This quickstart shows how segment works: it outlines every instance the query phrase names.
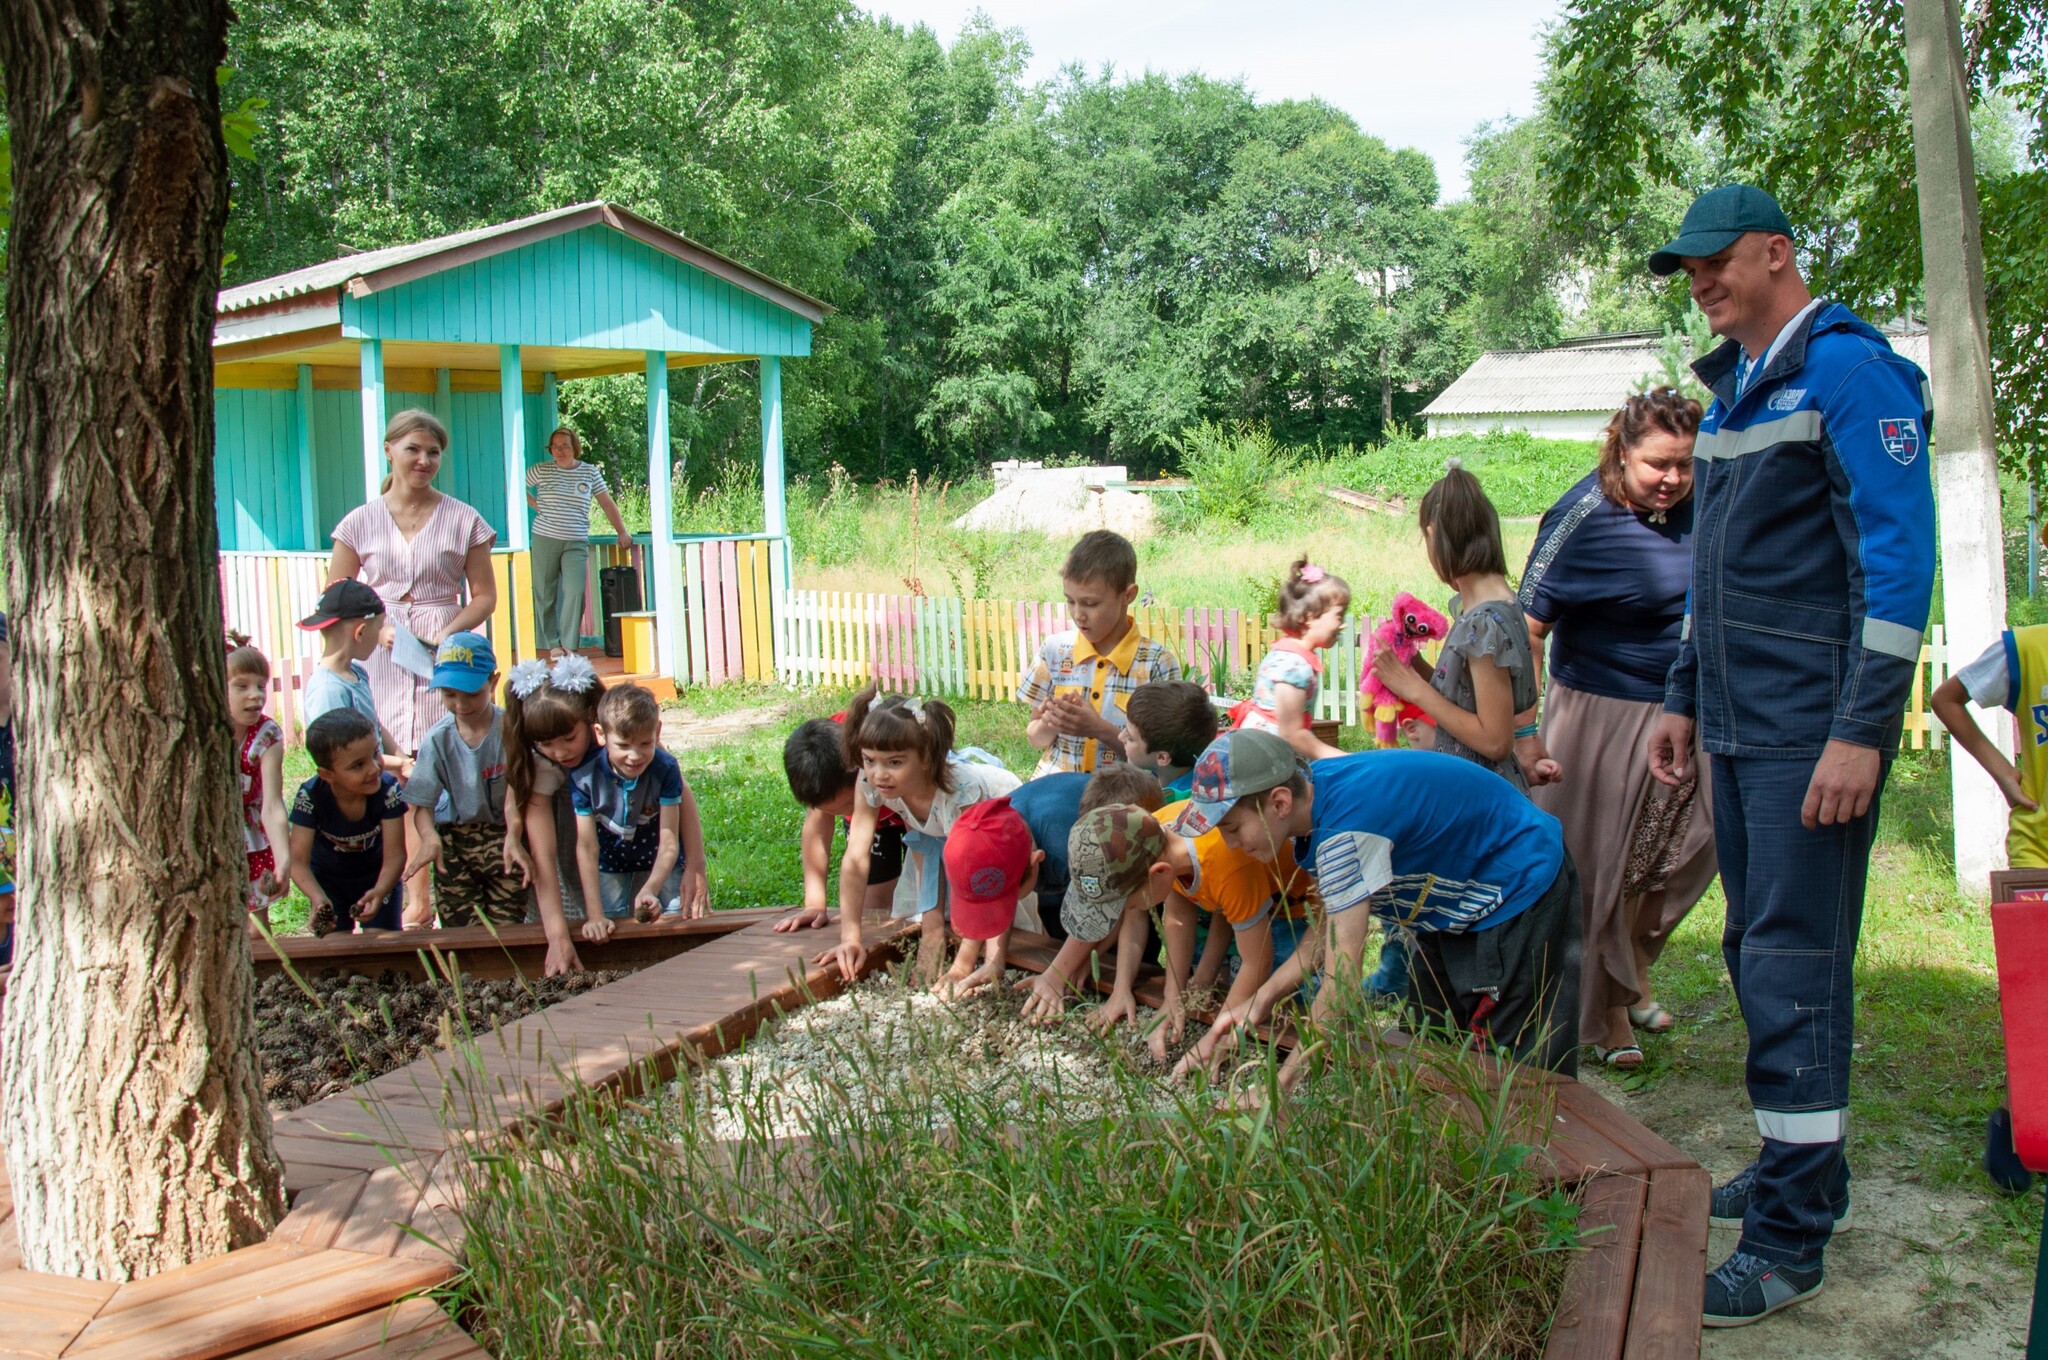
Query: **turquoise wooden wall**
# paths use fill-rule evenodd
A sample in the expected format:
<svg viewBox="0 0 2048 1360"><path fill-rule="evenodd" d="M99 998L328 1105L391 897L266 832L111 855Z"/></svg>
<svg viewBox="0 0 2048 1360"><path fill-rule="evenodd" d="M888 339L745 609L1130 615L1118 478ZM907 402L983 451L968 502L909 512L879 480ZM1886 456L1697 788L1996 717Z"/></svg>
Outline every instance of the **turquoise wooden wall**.
<svg viewBox="0 0 2048 1360"><path fill-rule="evenodd" d="M811 325L800 316L607 227L592 226L359 298L341 294L343 334L357 337L471 343L539 345L745 355L808 356Z"/></svg>
<svg viewBox="0 0 2048 1360"><path fill-rule="evenodd" d="M312 402L314 541L307 541L296 447L299 395L296 390L216 389L216 514L221 549L251 551L329 550L332 528L348 511L363 503L359 392L315 389ZM434 411L451 429L451 446L435 485L475 507L504 538L506 505L503 477L504 443L497 392L455 392L446 407L431 394L394 392L388 395L392 413L416 405ZM542 394L525 393L529 462L544 456L545 441L557 420Z"/></svg>

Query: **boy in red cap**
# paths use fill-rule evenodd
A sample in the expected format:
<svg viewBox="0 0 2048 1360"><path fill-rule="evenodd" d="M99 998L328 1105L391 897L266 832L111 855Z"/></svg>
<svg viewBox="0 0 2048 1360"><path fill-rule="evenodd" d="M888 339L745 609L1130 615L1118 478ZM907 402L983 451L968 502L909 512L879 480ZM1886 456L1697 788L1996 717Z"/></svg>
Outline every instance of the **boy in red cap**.
<svg viewBox="0 0 2048 1360"><path fill-rule="evenodd" d="M943 996L958 997L1001 980L1006 964L1008 938L1021 898L1036 891L1038 868L1044 858L1024 820L1006 795L976 803L961 811L946 840L942 855L952 929L962 938L954 963L933 989ZM977 966L983 941L989 942L987 961Z"/></svg>

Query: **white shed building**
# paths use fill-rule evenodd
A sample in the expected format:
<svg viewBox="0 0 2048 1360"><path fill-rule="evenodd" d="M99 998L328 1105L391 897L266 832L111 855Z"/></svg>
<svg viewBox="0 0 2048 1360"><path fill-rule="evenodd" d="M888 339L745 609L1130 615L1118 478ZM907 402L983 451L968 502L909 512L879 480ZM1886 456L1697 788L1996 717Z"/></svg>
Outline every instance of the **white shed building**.
<svg viewBox="0 0 2048 1360"><path fill-rule="evenodd" d="M1512 429L1558 439L1597 439L1621 403L1662 374L1662 335L1654 331L1577 338L1545 350L1487 351L1423 410L1429 437ZM1924 326L1885 327L1895 349L1925 370L1930 359Z"/></svg>

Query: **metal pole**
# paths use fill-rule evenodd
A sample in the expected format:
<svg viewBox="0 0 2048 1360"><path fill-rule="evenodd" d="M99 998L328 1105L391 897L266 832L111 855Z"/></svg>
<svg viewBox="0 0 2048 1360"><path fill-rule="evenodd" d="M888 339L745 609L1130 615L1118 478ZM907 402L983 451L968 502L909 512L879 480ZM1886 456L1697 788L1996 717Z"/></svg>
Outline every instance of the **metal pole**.
<svg viewBox="0 0 2048 1360"><path fill-rule="evenodd" d="M2031 599L2037 595L2040 572L2040 510L2039 489L2034 470L2030 466L2028 476L2029 510L2027 524L2027 596Z"/></svg>
<svg viewBox="0 0 2048 1360"><path fill-rule="evenodd" d="M1930 341L1937 493L1947 651L1951 658L1972 658L1997 640L2005 621L2005 584L1979 216L1957 0L1905 0L1905 29ZM1959 889L1980 900L1987 894L1989 873L2004 865L2005 802L1992 781L1973 760L1951 759L1956 870ZM1995 744L2010 752L2009 729L2001 711L1978 718Z"/></svg>

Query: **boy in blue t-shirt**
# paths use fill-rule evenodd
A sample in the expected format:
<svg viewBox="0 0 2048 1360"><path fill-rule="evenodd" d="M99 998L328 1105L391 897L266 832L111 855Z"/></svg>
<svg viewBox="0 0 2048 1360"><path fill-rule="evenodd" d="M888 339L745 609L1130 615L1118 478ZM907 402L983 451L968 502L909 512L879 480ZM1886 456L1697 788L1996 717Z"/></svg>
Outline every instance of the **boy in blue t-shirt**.
<svg viewBox="0 0 2048 1360"><path fill-rule="evenodd" d="M402 927L400 880L405 858L403 821L406 809L397 780L381 768L377 727L357 710L344 708L324 713L309 724L305 740L317 774L299 787L290 812L290 875L311 903L310 929L317 935L362 928L397 931Z"/></svg>
<svg viewBox="0 0 2048 1360"><path fill-rule="evenodd" d="M1220 720L1210 695L1199 685L1179 680L1156 680L1137 687L1126 703L1122 740L1126 761L1156 776L1167 802L1188 798L1192 766L1217 735Z"/></svg>
<svg viewBox="0 0 2048 1360"><path fill-rule="evenodd" d="M596 758L570 772L569 785L577 829L577 859L586 902L601 902L603 914L589 913L582 931L588 940L608 939L615 921L630 917L646 923L667 912L699 917L709 908L700 817L676 758L659 746L660 709L648 690L629 684L608 689L598 703L596 728L606 743Z"/></svg>
<svg viewBox="0 0 2048 1360"><path fill-rule="evenodd" d="M1298 864L1316 876L1326 918L1331 976L1357 980L1370 917L1404 924L1416 940L1407 1004L1426 1020L1483 1038L1508 1055L1569 1075L1576 1073L1581 924L1579 882L1557 822L1489 768L1435 752L1388 750L1301 763L1285 741L1269 733L1241 729L1221 736L1196 763L1193 800L1172 829L1186 836L1217 828L1234 849L1270 861L1292 839ZM1300 984L1303 968L1298 952L1260 989L1251 1018L1257 1020ZM1312 1013L1327 1015L1336 989L1319 988ZM1298 1076L1299 1049L1282 1074L1289 1086Z"/></svg>
<svg viewBox="0 0 2048 1360"><path fill-rule="evenodd" d="M306 679L300 707L308 724L331 711L348 708L368 718L378 739L381 766L401 780L410 776L410 764L387 731L377 713L367 670L362 663L380 644L385 608L379 596L368 586L353 578L335 581L323 592L312 614L298 622L299 629L321 633L322 655Z"/></svg>

